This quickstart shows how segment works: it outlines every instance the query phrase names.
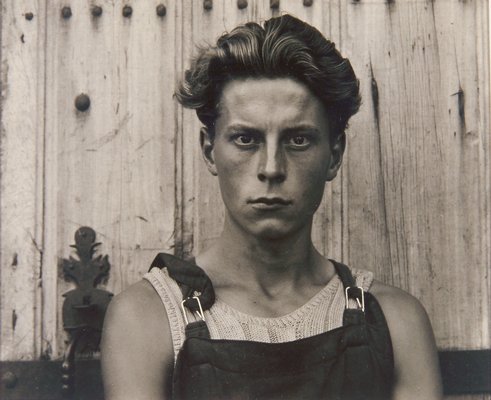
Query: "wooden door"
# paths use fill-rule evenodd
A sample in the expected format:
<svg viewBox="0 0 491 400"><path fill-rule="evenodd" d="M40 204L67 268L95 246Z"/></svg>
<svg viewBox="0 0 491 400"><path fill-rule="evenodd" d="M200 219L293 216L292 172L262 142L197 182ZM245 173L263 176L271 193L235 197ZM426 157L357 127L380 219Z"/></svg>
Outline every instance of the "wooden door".
<svg viewBox="0 0 491 400"><path fill-rule="evenodd" d="M193 112L178 107L172 96L175 85L195 51L195 44L210 43L221 33L249 20L260 21L287 11L317 26L350 59L361 82L363 106L350 123L347 152L340 175L327 189L314 223L314 243L327 255L358 268L372 269L380 280L403 288L420 299L429 313L440 350L490 350L490 324L491 206L489 100L489 1L281 0L231 0L91 1L2 0L1 7L0 263L1 293L0 361L60 360L68 339L61 322L62 294L74 287L59 277L59 261L72 254L73 234L82 226L91 226L97 234L100 254L107 254L112 267L106 289L116 294L140 278L158 250L185 256L199 252L218 236L224 216L216 180L204 170L198 147L199 123ZM77 110L76 102L83 93L91 100L87 111ZM1 389L11 396L24 382L20 378L15 389ZM102 8L100 16L93 12L95 5ZM485 394L466 398L491 398Z"/></svg>

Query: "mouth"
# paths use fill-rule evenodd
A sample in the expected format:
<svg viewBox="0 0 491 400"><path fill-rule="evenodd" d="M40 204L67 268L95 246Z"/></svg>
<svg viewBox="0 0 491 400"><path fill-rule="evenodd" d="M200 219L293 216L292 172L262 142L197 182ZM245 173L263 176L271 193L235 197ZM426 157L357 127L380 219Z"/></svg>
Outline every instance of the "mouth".
<svg viewBox="0 0 491 400"><path fill-rule="evenodd" d="M273 210L285 207L291 205L293 201L278 197L259 197L261 198L249 199L248 203L252 204L254 208L258 209L269 210Z"/></svg>
<svg viewBox="0 0 491 400"><path fill-rule="evenodd" d="M258 204L275 205L273 204L287 205L291 204L291 201L278 197L274 197L270 198L266 197L262 197L258 198L249 200L249 203L254 204Z"/></svg>

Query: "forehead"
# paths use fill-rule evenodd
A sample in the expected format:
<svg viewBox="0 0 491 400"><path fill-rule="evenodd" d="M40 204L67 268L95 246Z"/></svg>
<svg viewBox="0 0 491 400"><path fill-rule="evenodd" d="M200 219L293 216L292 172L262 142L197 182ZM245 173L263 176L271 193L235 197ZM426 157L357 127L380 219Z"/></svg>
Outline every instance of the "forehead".
<svg viewBox="0 0 491 400"><path fill-rule="evenodd" d="M224 86L218 107L219 111L219 117L217 123L217 129L219 124L244 123L271 126L302 124L314 125L321 129L326 128L327 118L325 110L322 104L306 85L290 78L247 78L245 79L236 79L229 82Z"/></svg>

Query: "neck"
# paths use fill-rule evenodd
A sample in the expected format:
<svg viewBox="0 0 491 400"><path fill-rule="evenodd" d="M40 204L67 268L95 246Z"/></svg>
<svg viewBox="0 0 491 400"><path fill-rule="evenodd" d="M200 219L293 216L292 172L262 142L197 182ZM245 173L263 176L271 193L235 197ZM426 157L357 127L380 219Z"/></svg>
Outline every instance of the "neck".
<svg viewBox="0 0 491 400"><path fill-rule="evenodd" d="M213 247L204 254L197 257L198 264L207 270L212 276L212 281L222 281L226 285L230 282L238 282L243 285L252 286L257 285L267 292L286 286L297 286L328 279L325 260L314 247L311 240L311 223L292 234L275 239L258 237L242 229L226 216L223 232Z"/></svg>

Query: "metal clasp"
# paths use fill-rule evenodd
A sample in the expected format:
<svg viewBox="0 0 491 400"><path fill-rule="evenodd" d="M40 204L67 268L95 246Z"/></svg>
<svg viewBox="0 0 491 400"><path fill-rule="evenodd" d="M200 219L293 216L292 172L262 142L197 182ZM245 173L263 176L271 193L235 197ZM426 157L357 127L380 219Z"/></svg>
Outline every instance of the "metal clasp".
<svg viewBox="0 0 491 400"><path fill-rule="evenodd" d="M356 286L354 287L346 287L345 290L345 295L346 307L348 310L349 306L349 296L348 294L350 289L357 289L360 291L361 295L361 303L360 300L358 297L355 298L359 308L364 312L365 311L365 307L364 294L363 288Z"/></svg>
<svg viewBox="0 0 491 400"><path fill-rule="evenodd" d="M187 316L185 304L186 301L191 300L193 299L197 301L199 309L199 311L195 311L201 319L201 320L205 321L204 313L202 307L200 300L198 296L192 296L194 297L189 297L183 300L182 299L181 305L186 325L189 323Z"/></svg>

